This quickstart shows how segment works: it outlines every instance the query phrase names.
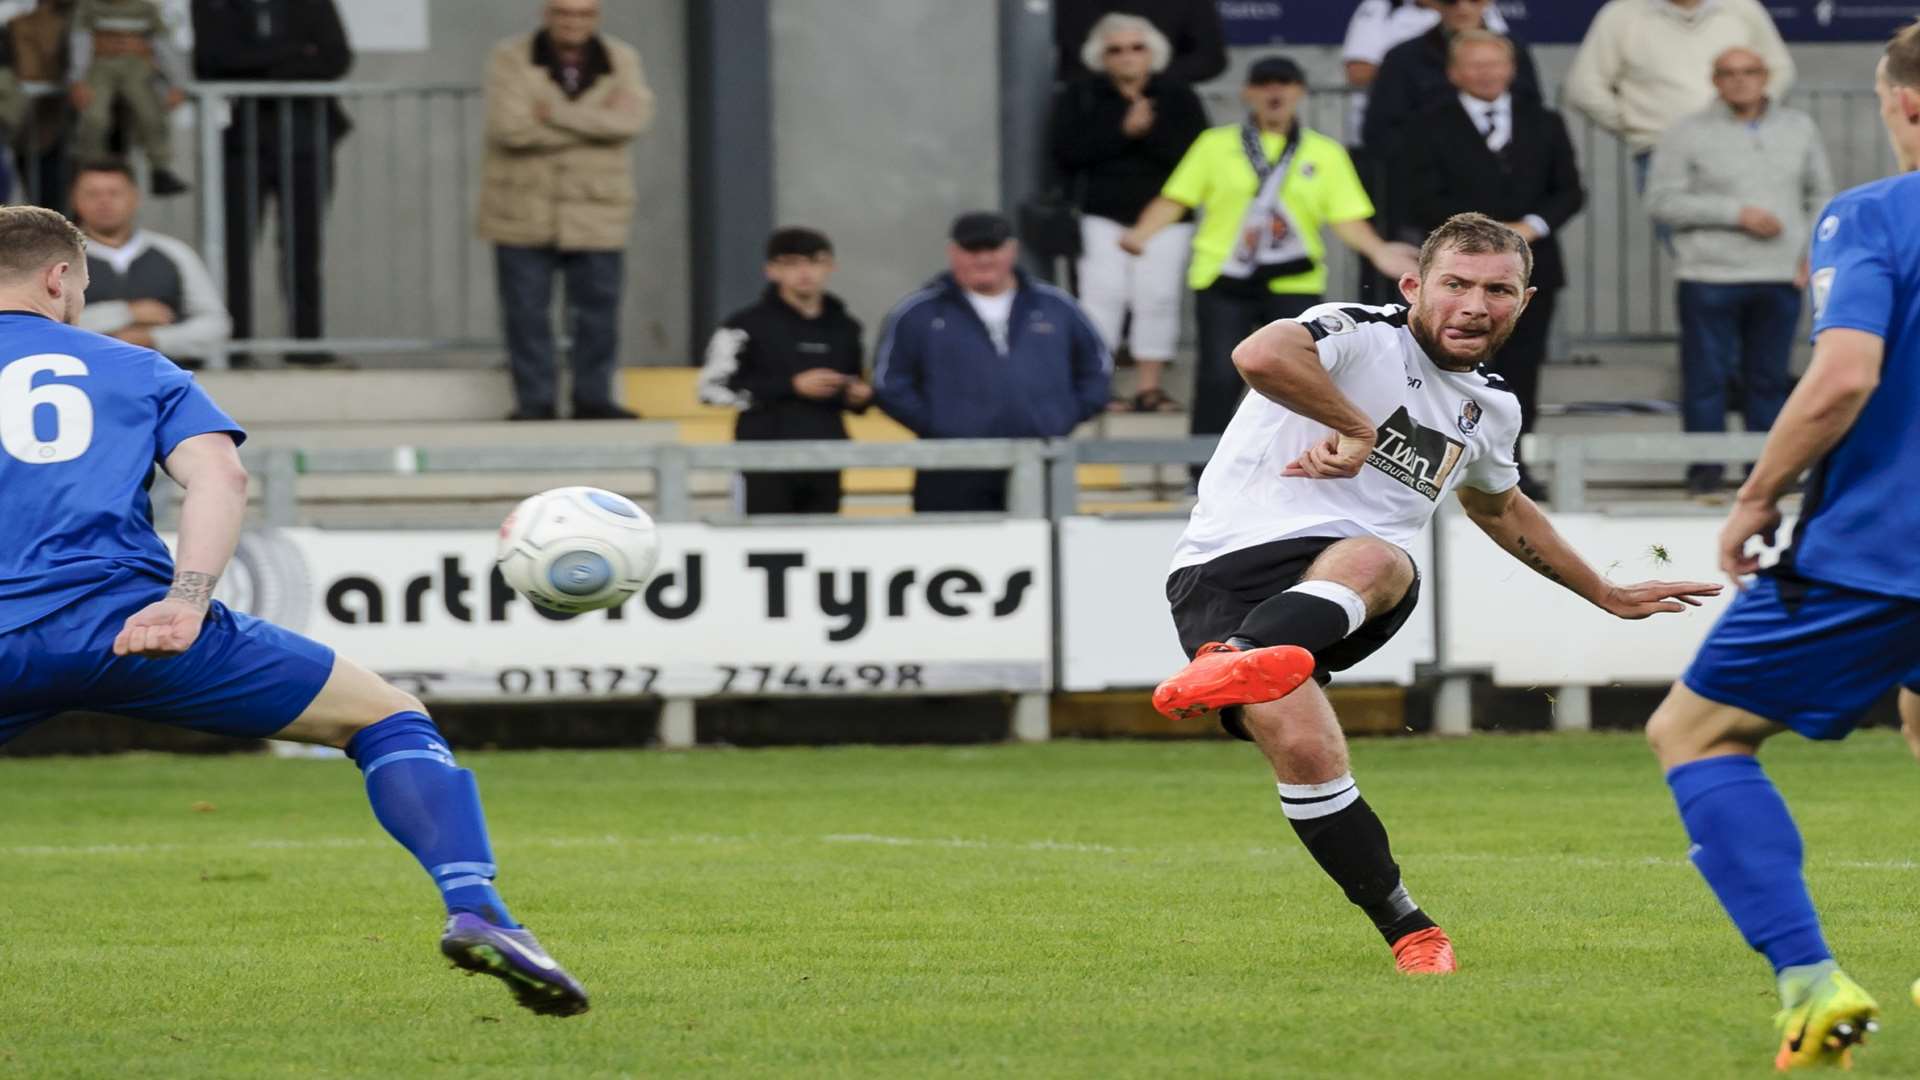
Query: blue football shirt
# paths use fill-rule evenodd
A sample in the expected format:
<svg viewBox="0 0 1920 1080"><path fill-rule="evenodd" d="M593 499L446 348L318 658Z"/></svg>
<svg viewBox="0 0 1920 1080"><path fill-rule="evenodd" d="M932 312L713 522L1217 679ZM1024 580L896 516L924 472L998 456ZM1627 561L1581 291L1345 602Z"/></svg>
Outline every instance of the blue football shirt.
<svg viewBox="0 0 1920 1080"><path fill-rule="evenodd" d="M1914 478L1920 475L1920 173L1907 173L1838 194L1816 223L1810 263L1816 340L1826 330L1845 328L1871 333L1884 339L1885 355L1880 381L1852 428L1814 469L1785 564L1807 578L1877 593L1920 599L1920 558L1914 543L1920 535L1920 496L1915 493Z"/></svg>
<svg viewBox="0 0 1920 1080"><path fill-rule="evenodd" d="M179 367L155 352L24 312L0 312L0 633L14 630L102 591L144 579L172 581L172 556L154 529L148 492L157 465L186 438L221 431L241 442L245 434Z"/></svg>

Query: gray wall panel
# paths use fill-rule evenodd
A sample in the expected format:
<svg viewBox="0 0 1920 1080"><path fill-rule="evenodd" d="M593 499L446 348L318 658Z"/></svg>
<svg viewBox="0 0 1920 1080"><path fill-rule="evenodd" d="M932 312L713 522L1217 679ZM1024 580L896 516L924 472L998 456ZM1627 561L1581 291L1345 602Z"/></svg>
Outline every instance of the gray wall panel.
<svg viewBox="0 0 1920 1080"><path fill-rule="evenodd" d="M834 238L842 269L832 286L867 326L870 349L882 318L891 305L942 267L946 225L957 211L999 205L998 106L995 5L981 0L773 0L772 21L774 84L776 218L782 223L818 227Z"/></svg>

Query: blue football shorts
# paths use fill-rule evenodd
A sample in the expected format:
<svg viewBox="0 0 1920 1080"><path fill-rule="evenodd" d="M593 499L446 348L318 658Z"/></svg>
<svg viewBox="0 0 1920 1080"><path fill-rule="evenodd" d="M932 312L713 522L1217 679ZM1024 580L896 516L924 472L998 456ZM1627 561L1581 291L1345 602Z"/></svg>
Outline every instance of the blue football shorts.
<svg viewBox="0 0 1920 1080"><path fill-rule="evenodd" d="M1780 723L1811 739L1840 739L1849 734L1863 713L1896 684L1920 693L1920 601L1863 592L1792 576L1764 574L1729 605L1683 676L1685 685L1701 696Z"/></svg>
<svg viewBox="0 0 1920 1080"><path fill-rule="evenodd" d="M296 719L319 694L334 667L333 650L297 634L214 601L196 642L182 655L165 659L114 656L111 645L128 616L164 596L165 586L101 593L20 629L0 634L0 744L63 711L87 711L116 714L206 732L249 738L269 737Z"/></svg>

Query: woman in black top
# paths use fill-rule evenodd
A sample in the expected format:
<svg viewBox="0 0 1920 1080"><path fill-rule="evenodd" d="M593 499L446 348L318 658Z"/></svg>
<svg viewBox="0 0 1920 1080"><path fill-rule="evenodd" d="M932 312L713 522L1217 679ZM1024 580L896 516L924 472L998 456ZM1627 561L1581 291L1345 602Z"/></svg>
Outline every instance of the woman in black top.
<svg viewBox="0 0 1920 1080"><path fill-rule="evenodd" d="M1117 349L1130 311L1132 318L1126 344L1138 367L1138 391L1131 406L1135 411L1177 411L1178 407L1161 386L1163 371L1177 349L1185 271L1192 234L1190 222L1167 228L1137 257L1120 250L1120 237L1154 197L1207 121L1203 107L1190 87L1161 75L1172 52L1168 41L1147 19L1118 13L1099 20L1081 52L1086 64L1105 73L1067 85L1056 96L1051 123L1051 152L1082 212L1082 253L1077 267L1080 304L1111 348Z"/></svg>

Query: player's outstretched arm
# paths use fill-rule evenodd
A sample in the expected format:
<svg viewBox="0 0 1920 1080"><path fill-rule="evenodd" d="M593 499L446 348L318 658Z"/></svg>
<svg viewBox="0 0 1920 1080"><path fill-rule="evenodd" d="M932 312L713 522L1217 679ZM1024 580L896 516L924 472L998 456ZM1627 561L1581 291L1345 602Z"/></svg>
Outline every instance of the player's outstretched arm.
<svg viewBox="0 0 1920 1080"><path fill-rule="evenodd" d="M1464 486L1458 489L1459 500L1471 520L1508 553L1537 572L1615 616L1626 619L1641 619L1660 612L1680 612L1687 606L1699 606L1700 598L1718 594L1723 586L1708 583L1651 581L1628 585L1614 584L1591 567L1562 537L1534 502L1516 487L1495 494Z"/></svg>
<svg viewBox="0 0 1920 1080"><path fill-rule="evenodd" d="M1747 553L1748 541L1756 537L1770 544L1782 519L1776 503L1802 473L1835 446L1855 422L1878 383L1884 358L1884 341L1879 335L1856 329L1834 328L1820 332L1810 367L1786 401L1769 434L1760 457L1740 489L1719 538L1720 566L1735 583L1758 569L1758 555Z"/></svg>
<svg viewBox="0 0 1920 1080"><path fill-rule="evenodd" d="M184 487L174 581L166 597L130 616L113 643L114 654L169 658L187 651L197 639L215 587L235 552L246 509L248 478L231 435L212 432L183 440L163 462L164 470Z"/></svg>
<svg viewBox="0 0 1920 1080"><path fill-rule="evenodd" d="M1322 361L1317 344L1305 326L1291 320L1280 320L1266 325L1236 346L1231 359L1251 389L1294 413L1326 425L1333 433L1325 443L1316 446L1285 468L1285 475L1318 479L1354 477L1363 468L1378 436L1374 424L1336 385Z"/></svg>

